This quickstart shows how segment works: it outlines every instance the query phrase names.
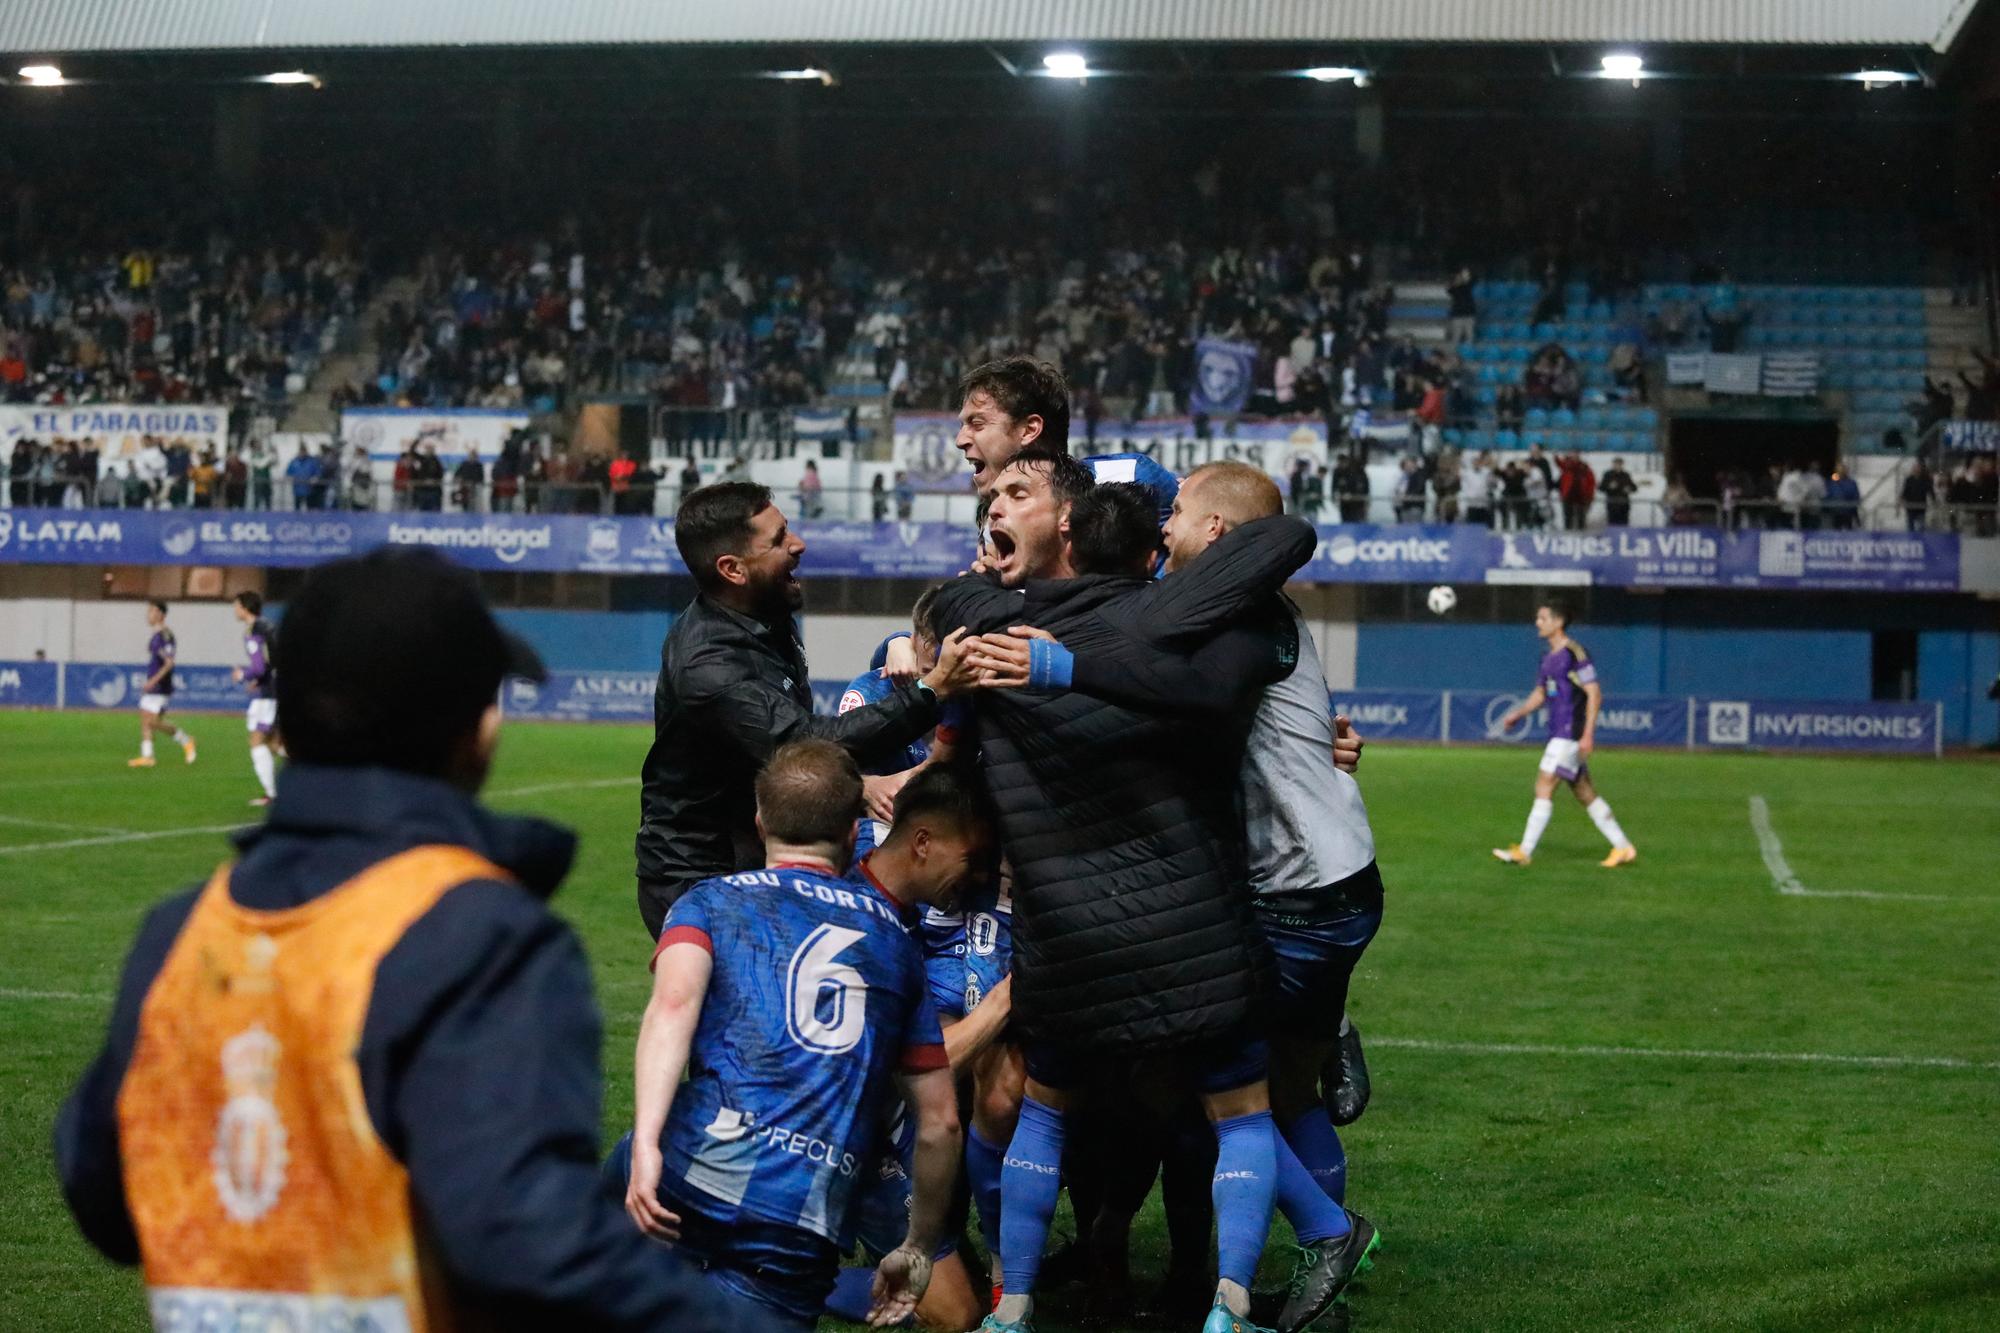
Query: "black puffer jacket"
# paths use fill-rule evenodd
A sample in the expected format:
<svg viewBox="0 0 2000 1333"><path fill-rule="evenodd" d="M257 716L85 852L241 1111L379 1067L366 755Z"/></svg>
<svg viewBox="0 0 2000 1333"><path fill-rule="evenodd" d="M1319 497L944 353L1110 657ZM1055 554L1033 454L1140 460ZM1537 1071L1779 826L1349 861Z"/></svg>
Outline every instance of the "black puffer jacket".
<svg viewBox="0 0 2000 1333"><path fill-rule="evenodd" d="M1237 1031L1250 1021L1266 983L1266 968L1244 889L1240 820L1233 801L1250 711L1232 728L1211 715L1183 717L1137 711L1080 694L993 690L977 696L981 759L1014 875L1014 1018L1025 1037L1062 1046L1110 1051L1175 1047ZM1316 536L1304 522L1280 517L1243 525L1186 570L1159 583L1103 576L1031 583L1024 593L1003 591L982 577L963 577L940 592L933 621L941 634L961 625L980 633L1025 623L1047 630L1078 655L1131 655L1171 631L1197 636L1255 609L1311 556Z"/></svg>

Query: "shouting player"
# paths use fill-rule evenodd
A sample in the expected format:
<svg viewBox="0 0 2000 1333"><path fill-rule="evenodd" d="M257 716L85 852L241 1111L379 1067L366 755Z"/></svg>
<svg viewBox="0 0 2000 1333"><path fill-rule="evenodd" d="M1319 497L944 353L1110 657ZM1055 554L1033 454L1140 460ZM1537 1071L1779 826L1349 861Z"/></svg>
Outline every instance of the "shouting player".
<svg viewBox="0 0 2000 1333"><path fill-rule="evenodd" d="M164 601L154 600L147 603L146 623L153 631L148 642L147 674L142 687L139 705L142 737L139 756L128 761L128 767L147 768L156 766L154 738L158 733L180 744L187 764L193 764L197 756L195 741L191 734L166 719L174 690L176 641L174 633L166 624L167 606Z"/></svg>
<svg viewBox="0 0 2000 1333"><path fill-rule="evenodd" d="M1538 636L1548 644L1533 692L1499 719L1501 731L1547 704L1550 736L1540 761L1534 801L1520 842L1492 853L1499 861L1527 867L1553 813L1552 799L1558 779L1567 783L1612 848L1601 864L1609 869L1636 861L1636 851L1617 821L1608 803L1598 794L1588 770L1603 693L1586 649L1567 634L1570 616L1567 605L1551 597L1538 605L1534 622Z"/></svg>
<svg viewBox="0 0 2000 1333"><path fill-rule="evenodd" d="M861 777L851 757L831 740L807 739L781 746L756 778L756 818L768 868L701 881L671 906L654 956L655 979L636 1049L634 1131L606 1167L610 1178L625 1174L627 1212L645 1233L674 1244L721 1286L762 1307L780 1327L811 1329L833 1285L841 1253L851 1241L850 1206L863 1172L874 1163L895 1074L916 1124L907 1233L878 1266L871 1321L892 1322L913 1312L928 1287L962 1146L953 1079L909 920L919 902L948 901L985 862L988 844L979 828L928 837L926 853L899 885L844 878L862 805Z"/></svg>
<svg viewBox="0 0 2000 1333"><path fill-rule="evenodd" d="M258 593L244 590L233 599L236 619L245 626L244 643L246 666L234 669L233 678L244 685L251 696L245 713L251 761L263 794L250 800L252 806L268 806L275 795L276 763L271 741L276 721L276 674L272 655L274 636L272 628L261 616L263 601Z"/></svg>

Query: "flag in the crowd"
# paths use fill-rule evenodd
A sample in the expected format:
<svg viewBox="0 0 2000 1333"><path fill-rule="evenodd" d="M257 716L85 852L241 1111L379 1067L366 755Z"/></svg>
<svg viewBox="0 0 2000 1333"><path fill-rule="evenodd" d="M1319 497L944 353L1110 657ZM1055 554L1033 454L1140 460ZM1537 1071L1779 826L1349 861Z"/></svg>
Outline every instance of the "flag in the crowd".
<svg viewBox="0 0 2000 1333"><path fill-rule="evenodd" d="M798 439L822 441L843 439L846 434L846 411L842 409L820 410L800 409L795 411L793 419L794 434Z"/></svg>
<svg viewBox="0 0 2000 1333"><path fill-rule="evenodd" d="M1762 392L1768 396L1810 396L1818 392L1820 367L1818 353L1811 351L1768 352L1763 358Z"/></svg>
<svg viewBox="0 0 2000 1333"><path fill-rule="evenodd" d="M1251 391L1256 355L1255 345L1214 338L1203 338L1197 343L1195 383L1190 398L1191 411L1212 415L1235 415L1243 410Z"/></svg>
<svg viewBox="0 0 2000 1333"><path fill-rule="evenodd" d="M1711 353L1707 355L1705 384L1707 392L1752 395L1760 393L1762 358L1756 354L1729 354Z"/></svg>

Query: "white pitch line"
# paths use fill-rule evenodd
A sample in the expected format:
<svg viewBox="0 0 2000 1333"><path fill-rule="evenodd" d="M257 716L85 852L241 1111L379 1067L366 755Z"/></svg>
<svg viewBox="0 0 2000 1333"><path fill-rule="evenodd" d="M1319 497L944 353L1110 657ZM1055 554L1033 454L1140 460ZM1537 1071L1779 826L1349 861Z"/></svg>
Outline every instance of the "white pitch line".
<svg viewBox="0 0 2000 1333"><path fill-rule="evenodd" d="M153 831L125 832L97 836L0 847L0 856L120 844L172 838L233 832L248 825L229 824ZM486 797L497 798L632 785L638 782L638 778L615 778L540 784L488 792Z"/></svg>
<svg viewBox="0 0 2000 1333"><path fill-rule="evenodd" d="M1785 859L1782 846L1772 826L1768 805L1762 796L1754 794L1749 797L1749 819L1764 861L1775 888L1783 895L1822 898L1848 898L1908 901L1954 901L1944 895L1914 894L1857 890L1814 890L1803 885Z"/></svg>
<svg viewBox="0 0 2000 1333"><path fill-rule="evenodd" d="M619 778L549 783L495 791L487 794L494 798L518 796L570 790L597 789L635 785L641 780L636 777Z"/></svg>
<svg viewBox="0 0 2000 1333"><path fill-rule="evenodd" d="M85 825L41 819L32 819L0 815L0 824L17 827L52 829L76 832L85 832L101 834L118 834L132 832L130 830L93 825Z"/></svg>
<svg viewBox="0 0 2000 1333"><path fill-rule="evenodd" d="M211 826L197 826L165 830L124 833L113 835L7 846L0 846L0 856L67 849L122 844L145 841L233 832L245 826L240 823Z"/></svg>
<svg viewBox="0 0 2000 1333"><path fill-rule="evenodd" d="M1736 1051L1588 1045L1582 1046L1524 1043L1490 1043L1370 1036L1363 1043L1368 1047L1479 1055L1540 1055L1595 1058L1641 1058L1843 1065L1876 1068L1930 1068L1986 1070L2000 1069L2000 1061L1976 1061L1953 1057L1873 1056L1807 1052Z"/></svg>
<svg viewBox="0 0 2000 1333"><path fill-rule="evenodd" d="M113 997L107 993L90 993L9 988L0 988L0 999L93 1002L100 1003L109 1002Z"/></svg>

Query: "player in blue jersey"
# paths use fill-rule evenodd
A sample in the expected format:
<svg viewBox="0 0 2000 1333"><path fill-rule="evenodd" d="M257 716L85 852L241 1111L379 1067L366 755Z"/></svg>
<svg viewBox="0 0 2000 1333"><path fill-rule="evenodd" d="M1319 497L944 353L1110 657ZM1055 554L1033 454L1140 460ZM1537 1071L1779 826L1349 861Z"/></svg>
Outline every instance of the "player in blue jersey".
<svg viewBox="0 0 2000 1333"><path fill-rule="evenodd" d="M1612 848L1600 865L1615 868L1636 861L1636 851L1591 779L1588 763L1594 748L1596 723L1602 705L1602 689L1587 650L1567 634L1570 616L1566 604L1551 598L1538 605L1534 621L1537 634L1547 645L1533 691L1499 720L1503 731L1547 704L1549 735L1539 766L1534 799L1520 842L1492 851L1497 860L1526 867L1551 818L1557 781L1566 782Z"/></svg>
<svg viewBox="0 0 2000 1333"><path fill-rule="evenodd" d="M643 1231L675 1244L726 1288L762 1306L785 1327L811 1328L833 1284L840 1255L852 1241L851 1202L875 1154L895 1083L916 1121L907 1233L878 1266L871 1320L890 1323L911 1313L927 1289L963 1141L948 1058L909 925L916 905L948 901L988 858L979 830L927 836L924 854L894 888L876 881L865 861L860 882L843 878L862 801L860 774L845 751L827 741L807 740L781 746L756 779L757 819L768 868L704 881L673 904L654 956L655 980L637 1045L635 1130L628 1142L626 1208Z"/></svg>
<svg viewBox="0 0 2000 1333"><path fill-rule="evenodd" d="M233 672L233 678L244 685L251 696L245 714L251 759L262 793L249 801L252 806L267 806L275 796L276 761L272 741L276 725L276 677L273 656L275 634L269 623L262 618L263 600L257 592L239 592L234 601L234 615L245 628L244 645L246 664Z"/></svg>
<svg viewBox="0 0 2000 1333"><path fill-rule="evenodd" d="M990 970L1006 942L991 918L990 867L983 865L945 906L927 905L919 932L931 997L940 1018L948 1062L957 1081L974 1074L974 1084L1009 1048L1000 1040L1010 1015L1011 989L1004 980L1005 958L999 959L1000 976ZM991 846L991 817L961 767L933 762L899 791L888 836L856 869L856 877L871 877L904 898L921 897L897 886L921 883L931 849L948 843L960 828L978 826L981 845ZM864 1252L873 1263L894 1248L905 1227L910 1202L912 1122L899 1106L891 1118L891 1140L855 1200L855 1231ZM964 1199L954 1196L944 1240L935 1254L931 1285L915 1315L925 1328L965 1330L977 1326L988 1307L984 1280L976 1282L958 1245ZM871 1305L865 1270L842 1269L826 1312L859 1323ZM942 952L933 952L930 922L939 913L960 924L956 944ZM981 1218L991 1249L997 1232L997 1206L983 1197ZM982 979L977 999L971 997L969 958ZM996 1161L990 1184L997 1195L999 1174ZM974 1124L979 1122L979 1102L974 1101Z"/></svg>
<svg viewBox="0 0 2000 1333"><path fill-rule="evenodd" d="M142 684L139 705L142 736L140 754L127 762L129 767L150 768L156 765L154 738L158 734L180 744L187 764L193 764L198 756L192 734L165 719L175 688L176 637L166 623L168 610L165 601L154 600L147 603L145 618L151 633L147 646L146 675Z"/></svg>

